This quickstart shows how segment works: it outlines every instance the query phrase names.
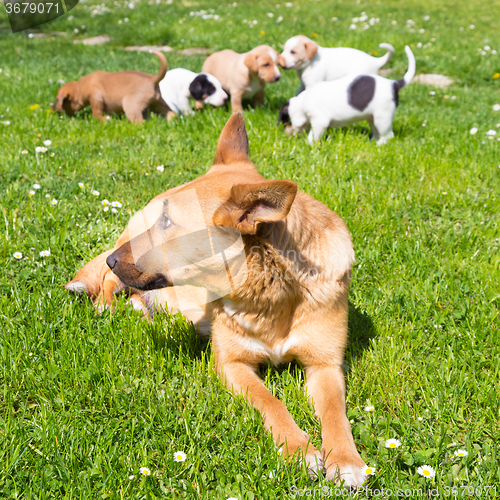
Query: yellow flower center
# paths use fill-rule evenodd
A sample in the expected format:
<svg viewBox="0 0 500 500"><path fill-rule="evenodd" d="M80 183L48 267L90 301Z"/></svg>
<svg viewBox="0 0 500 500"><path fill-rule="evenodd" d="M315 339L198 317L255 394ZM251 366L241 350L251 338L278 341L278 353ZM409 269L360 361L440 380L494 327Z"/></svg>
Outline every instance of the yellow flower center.
<svg viewBox="0 0 500 500"><path fill-rule="evenodd" d="M459 451L458 456L464 456L464 453L460 452Z"/></svg>
<svg viewBox="0 0 500 500"><path fill-rule="evenodd" d="M424 470L423 473L425 475L430 475L430 471L428 470Z"/></svg>
<svg viewBox="0 0 500 500"><path fill-rule="evenodd" d="M394 443L390 443L390 447L393 448L397 447L396 446L396 444Z"/></svg>
<svg viewBox="0 0 500 500"><path fill-rule="evenodd" d="M372 474L373 470L372 468L367 468L366 470L366 474Z"/></svg>

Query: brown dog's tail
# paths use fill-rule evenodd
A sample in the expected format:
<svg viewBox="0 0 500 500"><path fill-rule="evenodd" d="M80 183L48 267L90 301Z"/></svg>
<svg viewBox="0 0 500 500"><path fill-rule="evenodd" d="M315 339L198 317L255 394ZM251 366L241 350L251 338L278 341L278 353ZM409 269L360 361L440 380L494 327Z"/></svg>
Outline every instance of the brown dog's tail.
<svg viewBox="0 0 500 500"><path fill-rule="evenodd" d="M149 52L155 55L160 59L161 65L160 71L156 74L157 75L152 76L153 82L157 85L165 77L168 67L166 58L162 52L158 51L151 51Z"/></svg>

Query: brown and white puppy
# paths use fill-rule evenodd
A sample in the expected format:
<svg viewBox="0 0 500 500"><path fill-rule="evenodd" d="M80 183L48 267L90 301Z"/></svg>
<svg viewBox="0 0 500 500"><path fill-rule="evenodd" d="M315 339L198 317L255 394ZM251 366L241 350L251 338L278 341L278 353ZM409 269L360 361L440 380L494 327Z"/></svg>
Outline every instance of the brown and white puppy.
<svg viewBox="0 0 500 500"><path fill-rule="evenodd" d="M70 116L90 105L94 116L103 121L105 113L117 113L124 112L130 122L143 122L148 110L164 116L168 114L169 108L162 98L159 88L159 83L164 77L167 71L167 62L165 56L160 51L152 51L160 59L161 68L158 74L154 75L138 71L127 71L113 72L97 71L81 78L77 81L68 82L59 89L53 108L56 112L65 112Z"/></svg>
<svg viewBox="0 0 500 500"><path fill-rule="evenodd" d="M385 65L391 58L394 52L394 47L384 42L378 46L388 51L384 56L377 58L371 56L359 50L351 48L325 48L302 34L291 38L286 42L281 56L283 60L282 68L287 69L295 69L301 81L301 86L298 93L308 89L321 82L335 80L351 74L377 74L381 67Z"/></svg>
<svg viewBox="0 0 500 500"><path fill-rule="evenodd" d="M279 54L271 47L267 45L261 45L246 53L240 54L228 49L210 55L203 64L202 71L214 75L221 83L223 88L231 97L232 112L239 112L243 110L242 100L252 98L254 107L262 104L264 100L266 83L274 83L280 80L280 74L278 65L284 63Z"/></svg>
<svg viewBox="0 0 500 500"><path fill-rule="evenodd" d="M207 174L158 196L133 219L112 250L102 254L84 266L65 288L112 302L113 288L127 286L134 290L134 306L150 313L166 308L175 308L181 297L190 295L193 303L200 299L192 278L210 267L207 263L218 255L206 259L203 255L213 243L216 231L234 231L243 240L242 253L246 269L245 279L239 283L232 280L227 294L199 307L198 312L186 311L204 330L210 329L217 370L230 390L243 396L262 413L266 429L271 430L276 443L283 446L285 456L303 456L312 474L319 474L324 467L328 480L357 488L365 482L364 463L356 449L346 415L344 378L342 367L345 346L347 341L348 293L354 254L349 232L340 217L320 202L297 190L296 183L285 180L268 180L261 176L248 156L248 140L242 115L236 114L229 119L220 136L213 165ZM258 365L270 359L274 363L298 360L305 369L308 395L321 422L322 447L319 451L311 444L309 436L297 426L284 404L271 394L256 373ZM157 210L143 233L131 231L132 221L149 217L154 206ZM205 259L183 267L190 272L179 273L178 259L186 251L193 257ZM175 201L187 199L195 193L200 217L193 217L193 209ZM224 274L236 276L231 259L226 259L222 268ZM212 241L209 246L200 235L207 235L203 228L208 226ZM184 249L179 252L180 242L184 242ZM105 260L112 270L105 269Z"/></svg>

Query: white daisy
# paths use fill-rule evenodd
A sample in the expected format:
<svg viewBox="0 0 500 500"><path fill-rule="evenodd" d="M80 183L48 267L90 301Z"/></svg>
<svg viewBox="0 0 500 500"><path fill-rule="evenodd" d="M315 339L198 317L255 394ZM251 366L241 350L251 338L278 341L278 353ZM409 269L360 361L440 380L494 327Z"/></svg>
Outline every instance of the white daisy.
<svg viewBox="0 0 500 500"><path fill-rule="evenodd" d="M41 147L40 150L43 154L44 153L47 151L47 148L45 147Z"/></svg>
<svg viewBox="0 0 500 500"><path fill-rule="evenodd" d="M85 183L81 182L77 184L79 185L78 186L82 189L84 188L84 184Z"/></svg>
<svg viewBox="0 0 500 500"><path fill-rule="evenodd" d="M497 103L493 105L493 110L496 111L500 111L500 104Z"/></svg>
<svg viewBox="0 0 500 500"><path fill-rule="evenodd" d="M7 120L6 121L2 121L2 124L6 126L10 125L11 122Z"/></svg>
<svg viewBox="0 0 500 500"><path fill-rule="evenodd" d="M401 447L401 442L399 440L395 439L390 439L385 442L385 446L388 448L398 448L400 445Z"/></svg>
<svg viewBox="0 0 500 500"><path fill-rule="evenodd" d="M429 21L430 20L430 16L429 15L425 15L427 16L424 16L423 20L425 21Z"/></svg>
<svg viewBox="0 0 500 500"><path fill-rule="evenodd" d="M107 206L106 205L103 209L104 213L105 212L109 211L109 207Z"/></svg>
<svg viewBox="0 0 500 500"><path fill-rule="evenodd" d="M28 154L28 150L24 149L25 150L22 150L21 154Z"/></svg>
<svg viewBox="0 0 500 500"><path fill-rule="evenodd" d="M48 250L43 250L39 252L40 257L47 257L51 255L50 249Z"/></svg>
<svg viewBox="0 0 500 500"><path fill-rule="evenodd" d="M419 422L420 421L423 421L423 417L418 417Z"/></svg>
<svg viewBox="0 0 500 500"><path fill-rule="evenodd" d="M428 93L432 96L433 96L437 93L435 91L431 91Z"/></svg>
<svg viewBox="0 0 500 500"><path fill-rule="evenodd" d="M145 476L150 476L151 474L151 472L149 468L145 467L141 467L139 473Z"/></svg>
<svg viewBox="0 0 500 500"><path fill-rule="evenodd" d="M270 471L268 476L270 480L271 479L274 478L275 474L275 473L274 469L273 471Z"/></svg>
<svg viewBox="0 0 500 500"><path fill-rule="evenodd" d="M160 172L163 172L164 170L164 165L161 165L155 168Z"/></svg>
<svg viewBox="0 0 500 500"><path fill-rule="evenodd" d="M418 474L422 475L422 476L430 478L434 477L436 473L434 469L430 466L426 465L423 465L417 469Z"/></svg>
<svg viewBox="0 0 500 500"><path fill-rule="evenodd" d="M121 203L117 201L113 201L112 203L111 201L111 206L113 207L120 208L122 207L122 203Z"/></svg>
<svg viewBox="0 0 500 500"><path fill-rule="evenodd" d="M44 143L44 145L48 147L49 146L52 144L51 140L45 140Z"/></svg>
<svg viewBox="0 0 500 500"><path fill-rule="evenodd" d="M33 196L37 193L33 190L30 190L29 192L29 196Z"/></svg>
<svg viewBox="0 0 500 500"><path fill-rule="evenodd" d="M42 187L38 184L36 182L33 186L33 188L37 190L41 188Z"/></svg>
<svg viewBox="0 0 500 500"><path fill-rule="evenodd" d="M468 456L468 452L465 450L459 449L455 451L454 454L457 457L464 457Z"/></svg>
<svg viewBox="0 0 500 500"><path fill-rule="evenodd" d="M117 212L118 214L118 210L115 208L111 208L111 212L116 214Z"/></svg>
<svg viewBox="0 0 500 500"><path fill-rule="evenodd" d="M108 206L110 202L108 201L110 200L104 199L101 202L101 204L104 206Z"/></svg>
<svg viewBox="0 0 500 500"><path fill-rule="evenodd" d="M354 24L351 24L349 27L350 30L356 30L357 28L358 27Z"/></svg>
<svg viewBox="0 0 500 500"><path fill-rule="evenodd" d="M183 451L178 451L174 453L174 461L177 462L183 462L186 460L187 456Z"/></svg>
<svg viewBox="0 0 500 500"><path fill-rule="evenodd" d="M53 206L57 205L58 202L55 198L51 200L51 205L53 205Z"/></svg>
<svg viewBox="0 0 500 500"><path fill-rule="evenodd" d="M474 127L470 129L470 134L472 135L474 135L478 132L478 128L476 127Z"/></svg>
<svg viewBox="0 0 500 500"><path fill-rule="evenodd" d="M366 466L361 469L361 470L363 474L368 475L373 475L376 473L376 469L374 467Z"/></svg>
<svg viewBox="0 0 500 500"><path fill-rule="evenodd" d="M372 406L366 406L364 409L364 411L368 412L372 412L376 409Z"/></svg>
<svg viewBox="0 0 500 500"><path fill-rule="evenodd" d="M18 260L22 259L23 255L21 252L14 252L13 257Z"/></svg>
<svg viewBox="0 0 500 500"><path fill-rule="evenodd" d="M492 129L488 130L486 133L486 135L491 136L497 135L495 134L497 133L496 130Z"/></svg>
<svg viewBox="0 0 500 500"><path fill-rule="evenodd" d="M35 152L38 153L42 152L42 147L38 146L36 147L35 148Z"/></svg>
<svg viewBox="0 0 500 500"><path fill-rule="evenodd" d="M93 190L92 193L92 195L97 196L99 196L100 195L99 191L95 190Z"/></svg>

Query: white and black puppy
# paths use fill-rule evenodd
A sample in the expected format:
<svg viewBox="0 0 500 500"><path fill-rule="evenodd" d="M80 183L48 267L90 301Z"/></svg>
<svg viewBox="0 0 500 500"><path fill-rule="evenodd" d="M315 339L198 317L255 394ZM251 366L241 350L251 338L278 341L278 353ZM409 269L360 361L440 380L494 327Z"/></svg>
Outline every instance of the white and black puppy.
<svg viewBox="0 0 500 500"><path fill-rule="evenodd" d="M319 46L316 42L303 35L291 37L285 44L281 55L284 59L285 63L284 69L296 69L301 82L301 86L297 94L321 82L335 80L351 74L377 74L381 67L389 61L394 53L394 47L384 42L378 46L388 51L383 57L375 58L359 50L351 48L327 48Z"/></svg>
<svg viewBox="0 0 500 500"><path fill-rule="evenodd" d="M330 82L323 82L289 100L280 111L278 125L283 122L288 132L299 133L311 128L308 137L309 143L319 140L328 127L341 127L365 120L369 122L373 135L372 140L377 140L379 144L383 144L393 137L392 124L398 101L399 90L411 82L415 73L415 58L410 48L406 45L405 50L409 63L408 70L403 79L396 81L390 80L377 75L352 75Z"/></svg>
<svg viewBox="0 0 500 500"><path fill-rule="evenodd" d="M197 101L215 106L222 106L226 101L228 97L227 93L223 90L220 82L216 77L207 73L196 73L186 69L180 68L169 70L165 77L159 84L161 95L164 100L175 114L192 115L194 112L191 107L189 100L191 98Z"/></svg>

